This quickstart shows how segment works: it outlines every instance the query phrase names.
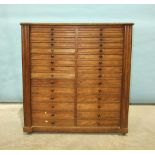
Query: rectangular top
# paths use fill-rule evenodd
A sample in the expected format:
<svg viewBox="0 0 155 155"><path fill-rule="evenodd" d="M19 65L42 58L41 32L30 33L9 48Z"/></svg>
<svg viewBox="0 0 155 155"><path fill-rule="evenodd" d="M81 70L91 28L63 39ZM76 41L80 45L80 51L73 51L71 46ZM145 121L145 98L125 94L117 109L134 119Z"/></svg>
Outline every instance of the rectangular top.
<svg viewBox="0 0 155 155"><path fill-rule="evenodd" d="M92 22L88 23L66 23L60 22L62 23L20 23L20 25L50 25L48 26L53 25L132 25L135 23L92 23L94 22L90 23Z"/></svg>

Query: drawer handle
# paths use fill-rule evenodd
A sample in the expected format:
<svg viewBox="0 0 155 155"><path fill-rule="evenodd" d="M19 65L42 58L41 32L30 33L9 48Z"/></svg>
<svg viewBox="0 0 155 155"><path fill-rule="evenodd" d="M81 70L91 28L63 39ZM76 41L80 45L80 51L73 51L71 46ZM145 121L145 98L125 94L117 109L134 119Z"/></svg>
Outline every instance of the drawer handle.
<svg viewBox="0 0 155 155"><path fill-rule="evenodd" d="M100 71L103 69L101 68L97 69Z"/></svg>
<svg viewBox="0 0 155 155"><path fill-rule="evenodd" d="M52 71L54 71L54 68L51 68Z"/></svg>
<svg viewBox="0 0 155 155"><path fill-rule="evenodd" d="M51 116L55 116L55 114L51 114Z"/></svg>
<svg viewBox="0 0 155 155"><path fill-rule="evenodd" d="M98 107L99 108L101 108L100 104Z"/></svg>
<svg viewBox="0 0 155 155"><path fill-rule="evenodd" d="M100 126L100 122L97 122L97 125Z"/></svg>
<svg viewBox="0 0 155 155"><path fill-rule="evenodd" d="M100 44L100 47L102 47L102 44Z"/></svg>
<svg viewBox="0 0 155 155"><path fill-rule="evenodd" d="M51 84L54 84L54 82L51 82Z"/></svg>
<svg viewBox="0 0 155 155"><path fill-rule="evenodd" d="M56 124L54 123L56 122L51 122L52 125Z"/></svg>
<svg viewBox="0 0 155 155"><path fill-rule="evenodd" d="M98 92L101 92L101 90L98 90Z"/></svg>
<svg viewBox="0 0 155 155"><path fill-rule="evenodd" d="M97 76L100 78L103 76L101 75Z"/></svg>
<svg viewBox="0 0 155 155"><path fill-rule="evenodd" d="M98 117L100 117L100 114L98 114Z"/></svg>
<svg viewBox="0 0 155 155"><path fill-rule="evenodd" d="M52 89L51 92L54 92L54 89Z"/></svg>
<svg viewBox="0 0 155 155"><path fill-rule="evenodd" d="M51 43L51 46L53 46L53 43Z"/></svg>
<svg viewBox="0 0 155 155"><path fill-rule="evenodd" d="M51 58L54 58L54 55L51 55Z"/></svg>
<svg viewBox="0 0 155 155"><path fill-rule="evenodd" d="M99 62L99 64L102 64L102 62Z"/></svg>
<svg viewBox="0 0 155 155"><path fill-rule="evenodd" d="M98 100L101 100L101 98L98 98Z"/></svg>
<svg viewBox="0 0 155 155"><path fill-rule="evenodd" d="M54 100L54 97L51 97L51 100Z"/></svg>
<svg viewBox="0 0 155 155"><path fill-rule="evenodd" d="M48 123L48 120L45 120L45 123Z"/></svg>
<svg viewBox="0 0 155 155"><path fill-rule="evenodd" d="M51 76L52 77L54 77L53 73Z"/></svg>
<svg viewBox="0 0 155 155"><path fill-rule="evenodd" d="M102 82L99 82L98 85L102 85Z"/></svg>
<svg viewBox="0 0 155 155"><path fill-rule="evenodd" d="M55 108L53 105L52 108Z"/></svg>
<svg viewBox="0 0 155 155"><path fill-rule="evenodd" d="M104 56L100 55L99 58L102 58Z"/></svg>
<svg viewBox="0 0 155 155"><path fill-rule="evenodd" d="M52 62L51 60L51 64L54 64L53 60Z"/></svg>

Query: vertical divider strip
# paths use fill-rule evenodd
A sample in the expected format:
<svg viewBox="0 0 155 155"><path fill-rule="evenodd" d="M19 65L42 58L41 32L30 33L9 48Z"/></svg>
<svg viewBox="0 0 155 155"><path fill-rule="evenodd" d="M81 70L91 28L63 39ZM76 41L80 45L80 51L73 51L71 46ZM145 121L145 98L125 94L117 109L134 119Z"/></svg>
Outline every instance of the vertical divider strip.
<svg viewBox="0 0 155 155"><path fill-rule="evenodd" d="M78 52L78 26L76 26L75 29L75 73L74 88L74 94L75 92L74 101L74 126L77 126L77 86L78 72L77 66Z"/></svg>

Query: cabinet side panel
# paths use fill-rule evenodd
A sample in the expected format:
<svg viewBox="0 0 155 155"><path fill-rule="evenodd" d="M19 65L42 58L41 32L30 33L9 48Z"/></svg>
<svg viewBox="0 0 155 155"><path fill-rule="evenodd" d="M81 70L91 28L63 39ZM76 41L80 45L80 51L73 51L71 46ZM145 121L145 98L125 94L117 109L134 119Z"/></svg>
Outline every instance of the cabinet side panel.
<svg viewBox="0 0 155 155"><path fill-rule="evenodd" d="M30 31L29 33L30 28L29 25L22 25L21 30L22 28L22 65L23 73L22 71L23 75L23 98L24 114L24 131L29 132L31 132L31 111L30 94L31 90L30 89L30 59L29 42L29 35Z"/></svg>
<svg viewBox="0 0 155 155"><path fill-rule="evenodd" d="M130 25L126 25L124 28L124 50L123 67L123 73L122 90L122 96L121 113L121 130L123 133L127 133L128 131L128 117L129 103L129 99L130 83L130 75L131 61L132 39L132 26Z"/></svg>

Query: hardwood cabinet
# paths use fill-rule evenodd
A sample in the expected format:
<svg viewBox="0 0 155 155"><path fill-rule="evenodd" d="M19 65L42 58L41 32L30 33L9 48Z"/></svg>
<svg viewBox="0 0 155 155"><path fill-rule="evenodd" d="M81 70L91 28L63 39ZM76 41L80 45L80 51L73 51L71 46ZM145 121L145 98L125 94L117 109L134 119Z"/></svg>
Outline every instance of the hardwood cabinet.
<svg viewBox="0 0 155 155"><path fill-rule="evenodd" d="M89 24L85 23L81 24L77 23L62 23L22 23L22 49L23 71L24 113L24 131L28 132L37 131L66 132L113 132L128 133L128 118L130 75L131 44L132 42L132 23L95 23Z"/></svg>

